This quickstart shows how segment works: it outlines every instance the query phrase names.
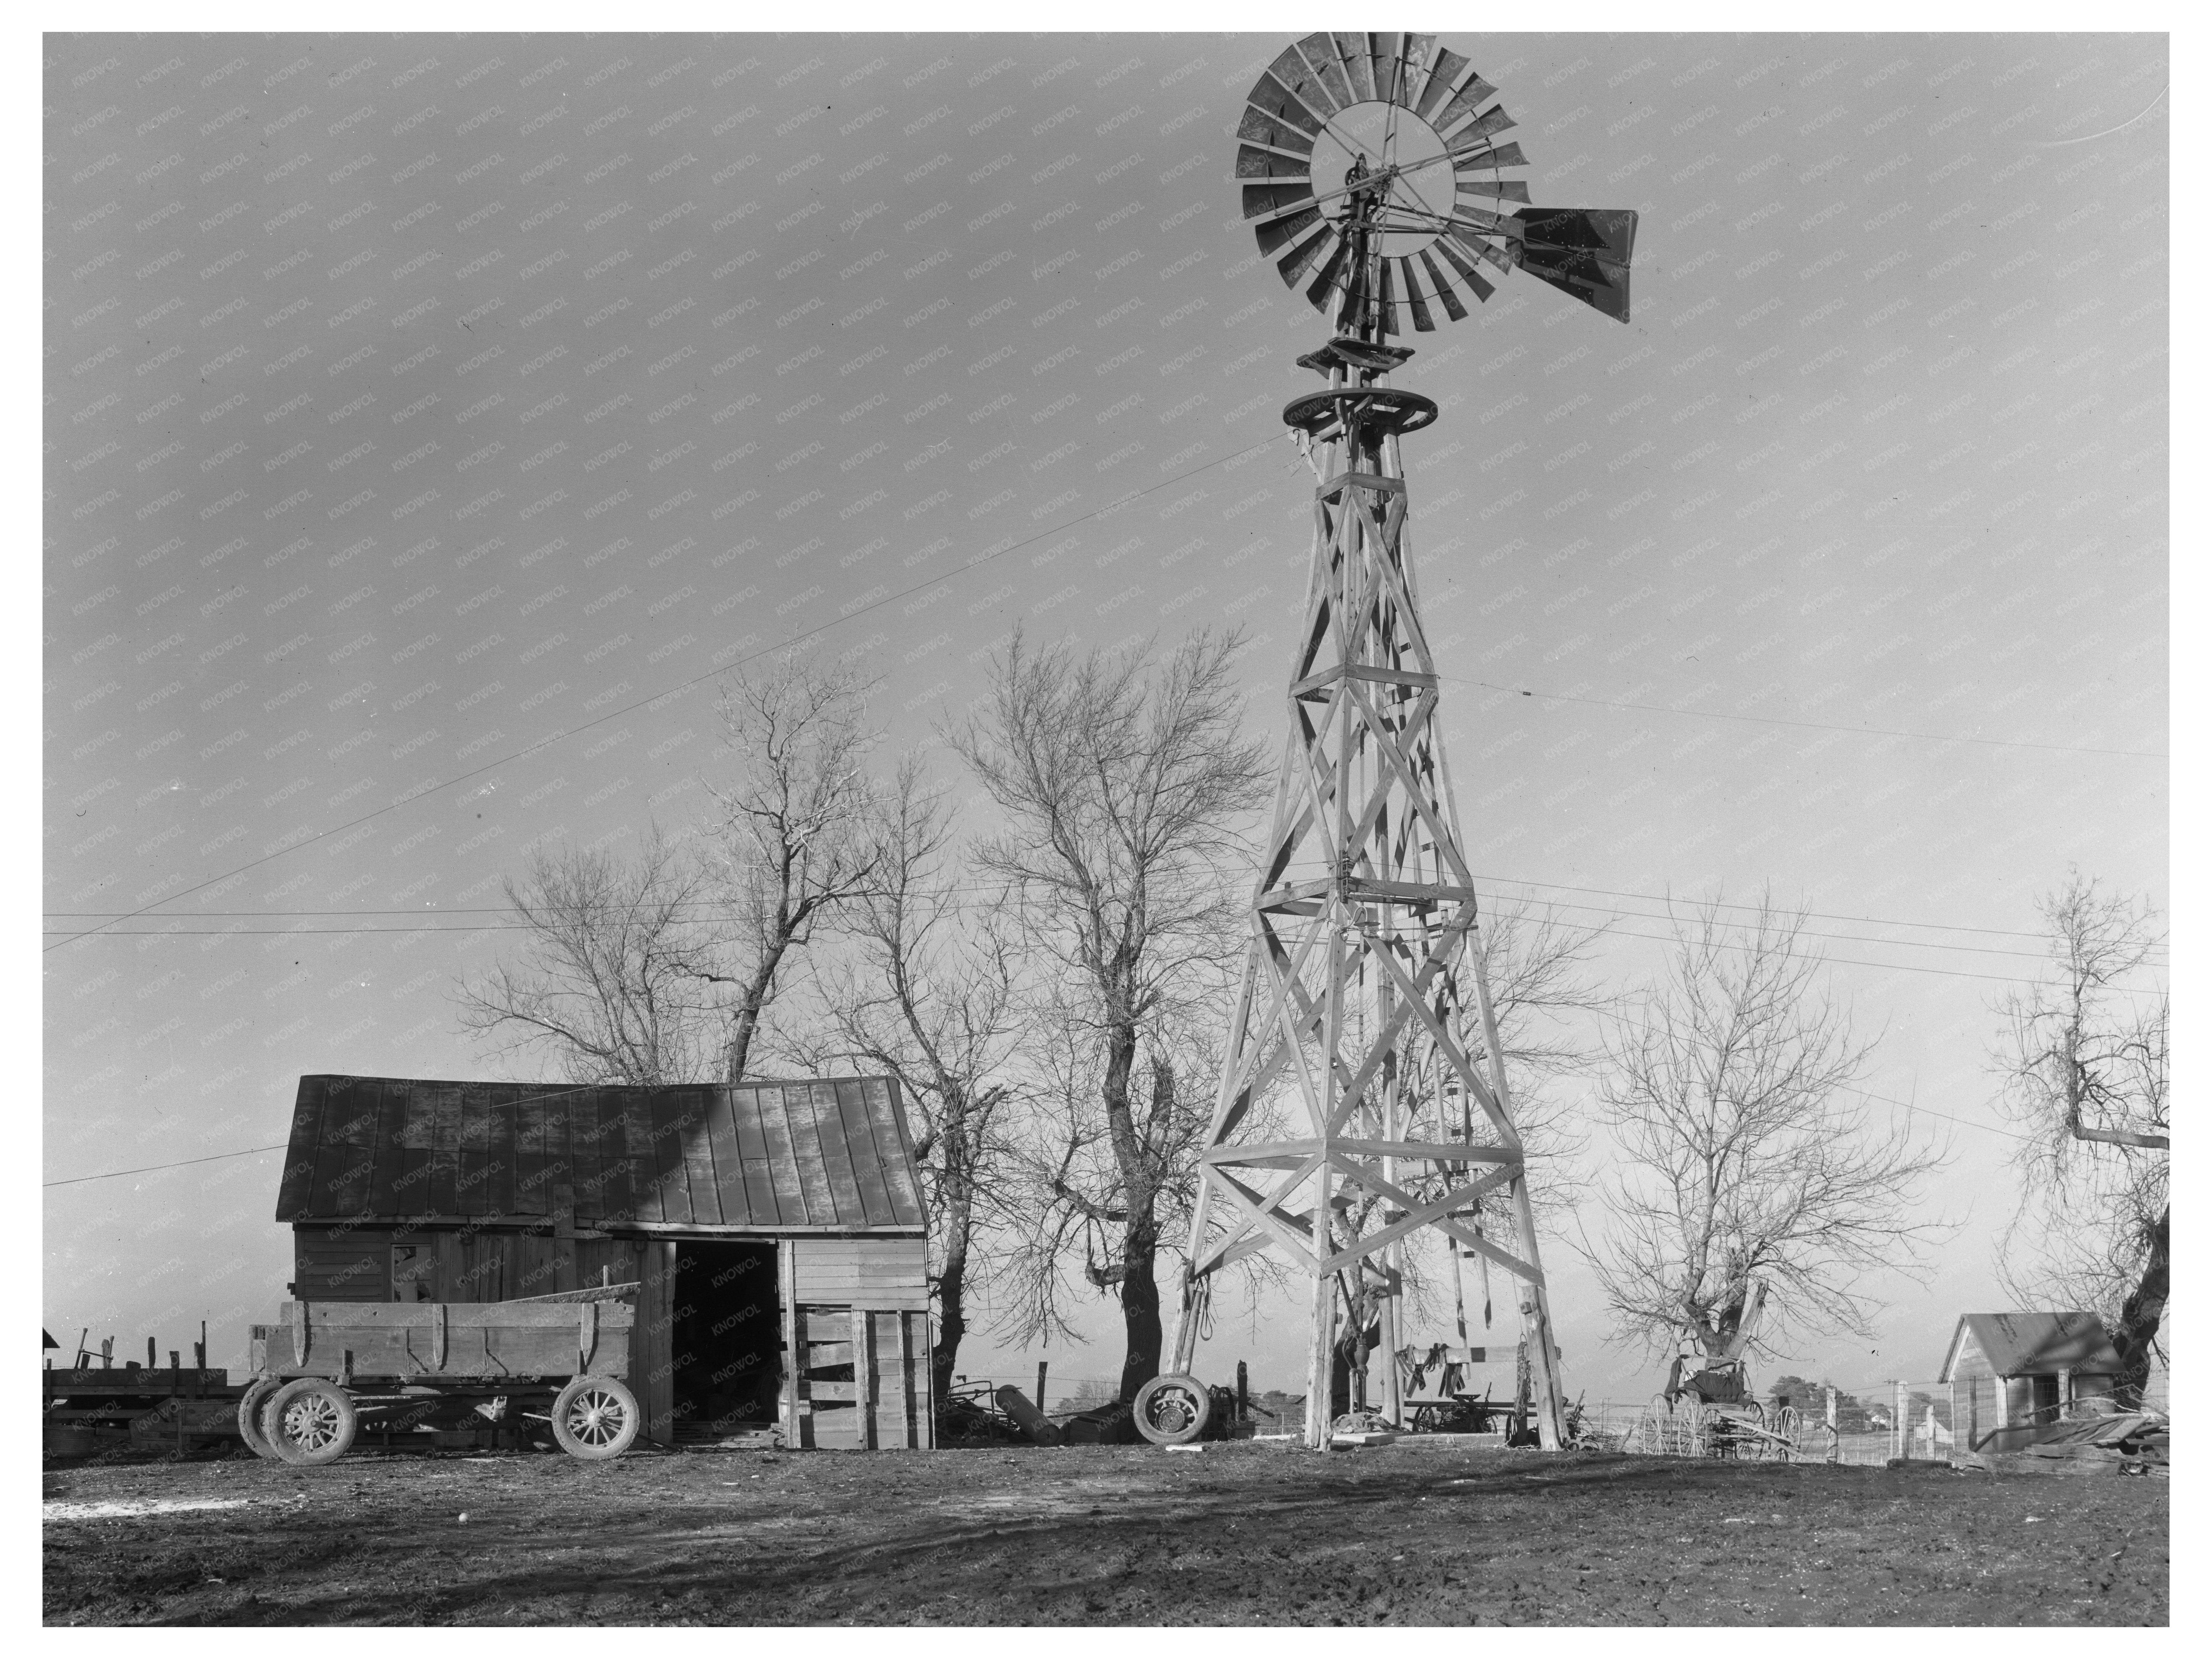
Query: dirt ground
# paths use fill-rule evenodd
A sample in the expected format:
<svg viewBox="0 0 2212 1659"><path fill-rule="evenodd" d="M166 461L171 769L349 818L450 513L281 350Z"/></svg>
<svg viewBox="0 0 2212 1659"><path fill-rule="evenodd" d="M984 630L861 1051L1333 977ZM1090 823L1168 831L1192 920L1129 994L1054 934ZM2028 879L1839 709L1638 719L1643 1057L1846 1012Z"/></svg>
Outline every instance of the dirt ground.
<svg viewBox="0 0 2212 1659"><path fill-rule="evenodd" d="M246 1458L49 1470L46 1476L44 1615L50 1625L536 1624L1217 1624L2163 1625L2168 1619L2168 1486L2166 1480L2000 1477L1913 1470L1694 1462L1620 1455L1379 1448L1321 1455L1247 1443L1186 1453L1119 1447L863 1453L638 1455L594 1466L556 1455L355 1455L325 1469L299 1469Z"/></svg>

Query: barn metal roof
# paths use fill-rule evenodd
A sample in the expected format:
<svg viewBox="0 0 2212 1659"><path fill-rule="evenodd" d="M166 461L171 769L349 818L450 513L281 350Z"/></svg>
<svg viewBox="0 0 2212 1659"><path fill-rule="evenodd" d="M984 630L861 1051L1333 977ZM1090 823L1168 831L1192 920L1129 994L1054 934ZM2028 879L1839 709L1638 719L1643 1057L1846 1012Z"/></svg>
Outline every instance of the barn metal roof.
<svg viewBox="0 0 2212 1659"><path fill-rule="evenodd" d="M580 1224L918 1235L924 1224L917 1174L896 1083L887 1077L725 1085L638 1086L542 1085L313 1075L301 1077L276 1218L280 1222L528 1220L556 1214L556 1188L566 1183Z"/></svg>
<svg viewBox="0 0 2212 1659"><path fill-rule="evenodd" d="M1960 1352L1962 1335L1970 1328L1994 1375L2002 1377L2055 1374L2063 1370L2086 1375L2118 1375L2122 1363L2104 1326L2095 1314L2081 1311L2015 1311L1962 1316L1954 1332L1939 1381L1949 1382Z"/></svg>

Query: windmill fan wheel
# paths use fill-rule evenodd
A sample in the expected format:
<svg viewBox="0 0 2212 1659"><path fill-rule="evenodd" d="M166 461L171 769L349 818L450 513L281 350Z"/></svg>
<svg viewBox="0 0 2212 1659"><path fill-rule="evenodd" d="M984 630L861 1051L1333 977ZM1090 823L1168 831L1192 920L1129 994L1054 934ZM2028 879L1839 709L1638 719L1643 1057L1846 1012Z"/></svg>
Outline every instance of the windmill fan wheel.
<svg viewBox="0 0 2212 1659"><path fill-rule="evenodd" d="M1437 311L1454 322L1468 315L1466 296L1486 301L1503 274L1521 268L1617 320L1629 320L1629 270L1638 216L1631 210L1531 208L1521 144L1498 137L1516 124L1494 100L1497 88L1428 34L1316 33L1285 48L1258 78L1237 130L1237 176L1261 254L1273 259L1280 276L1346 332L1366 337L1436 328Z"/></svg>

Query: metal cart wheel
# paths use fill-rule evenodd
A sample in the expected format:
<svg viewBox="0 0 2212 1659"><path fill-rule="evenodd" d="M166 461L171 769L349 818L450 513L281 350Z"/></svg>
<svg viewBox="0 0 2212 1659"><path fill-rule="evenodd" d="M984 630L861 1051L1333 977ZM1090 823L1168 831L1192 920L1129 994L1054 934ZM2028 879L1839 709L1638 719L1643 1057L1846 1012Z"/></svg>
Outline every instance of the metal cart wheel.
<svg viewBox="0 0 2212 1659"><path fill-rule="evenodd" d="M1797 1440L1799 1417L1794 1407L1785 1405L1779 1409L1771 1427L1774 1433L1779 1437L1782 1445L1778 1449L1784 1462L1795 1462L1799 1450Z"/></svg>
<svg viewBox="0 0 2212 1659"><path fill-rule="evenodd" d="M320 1466L334 1462L352 1445L359 1422L354 1404L343 1389L321 1378L302 1378L277 1389L262 1412L261 1431L279 1459L295 1465Z"/></svg>
<svg viewBox="0 0 2212 1659"><path fill-rule="evenodd" d="M276 1380L264 1377L253 1381L240 1397L237 1410L237 1422L240 1435L246 1447L258 1457L273 1461L278 1457L275 1449L261 1432L260 1415L270 1399L282 1385Z"/></svg>
<svg viewBox="0 0 2212 1659"><path fill-rule="evenodd" d="M640 1408L633 1394L623 1382L611 1377L586 1376L574 1379L562 1389L554 1404L550 1424L556 1440L570 1456L585 1461L603 1461L618 1457L635 1443L641 1428Z"/></svg>
<svg viewBox="0 0 2212 1659"><path fill-rule="evenodd" d="M1198 1439L1208 1419L1211 1401L1207 1389L1191 1376L1179 1374L1163 1374L1142 1386L1132 1407L1135 1424L1145 1438L1158 1445L1183 1444Z"/></svg>

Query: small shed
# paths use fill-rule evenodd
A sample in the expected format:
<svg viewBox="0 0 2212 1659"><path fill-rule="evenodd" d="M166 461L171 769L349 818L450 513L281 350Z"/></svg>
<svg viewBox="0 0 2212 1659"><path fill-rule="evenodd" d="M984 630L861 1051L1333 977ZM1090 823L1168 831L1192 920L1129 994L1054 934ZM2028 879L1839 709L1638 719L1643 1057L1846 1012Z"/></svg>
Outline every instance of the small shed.
<svg viewBox="0 0 2212 1659"><path fill-rule="evenodd" d="M1984 1437L1998 1430L2055 1422L2075 1400L2112 1394L2123 1366L2107 1331L2095 1315L2083 1311L2017 1312L1963 1315L1958 1322L1939 1379L1952 1389L1952 1428L1966 1447L1978 1449Z"/></svg>
<svg viewBox="0 0 2212 1659"><path fill-rule="evenodd" d="M637 1285L632 1375L647 1438L666 1444L738 1435L781 1421L787 1446L926 1448L933 1443L925 1222L912 1143L896 1080L882 1078L657 1087L540 1085L316 1075L301 1079L276 1218L295 1230L294 1298L308 1302L507 1301L603 1285Z"/></svg>

